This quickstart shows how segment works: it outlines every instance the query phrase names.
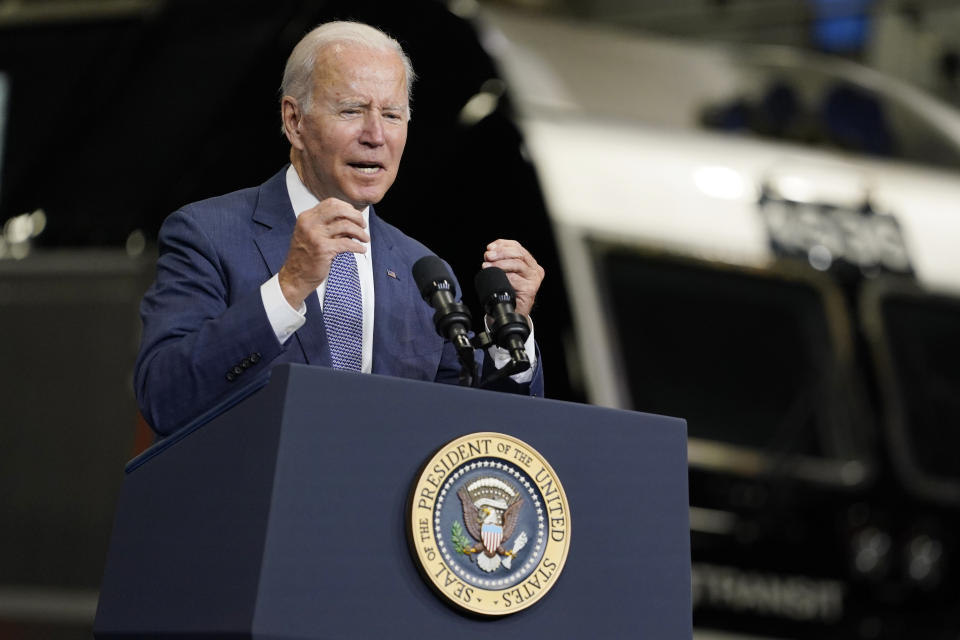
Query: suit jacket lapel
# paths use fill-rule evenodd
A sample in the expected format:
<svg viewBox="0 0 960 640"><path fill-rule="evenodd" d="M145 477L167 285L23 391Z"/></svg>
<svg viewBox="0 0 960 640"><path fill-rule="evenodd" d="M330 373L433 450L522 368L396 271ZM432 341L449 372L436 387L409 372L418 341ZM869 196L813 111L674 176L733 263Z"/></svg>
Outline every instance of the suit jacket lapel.
<svg viewBox="0 0 960 640"><path fill-rule="evenodd" d="M405 279L410 278L409 267L403 257L398 251L386 225L382 222L371 207L369 219L372 251L372 263L375 294L374 305L374 315L373 358L372 373L394 375L394 368L391 364L397 356L396 324L394 316L398 311L397 306L402 306L405 289Z"/></svg>
<svg viewBox="0 0 960 640"><path fill-rule="evenodd" d="M431 308L422 300L411 273L413 263L429 251L417 243L408 240L398 230L379 219L371 209L370 220L375 290L375 322L373 346L373 373L416 379L433 380L436 376L443 349L443 341L434 331Z"/></svg>
<svg viewBox="0 0 960 640"><path fill-rule="evenodd" d="M283 265L286 258L296 219L286 187L286 166L281 171L261 186L259 198L252 219L265 229L255 237L255 241L271 275L277 273ZM315 294L311 294L306 299L307 315L307 323L295 333L295 338L301 349L306 363L323 366L331 366L330 357L319 300Z"/></svg>
<svg viewBox="0 0 960 640"><path fill-rule="evenodd" d="M286 168L261 186L258 200L253 215L253 220L263 228L254 238L271 274L277 273L285 260L296 219L286 190L285 179Z"/></svg>

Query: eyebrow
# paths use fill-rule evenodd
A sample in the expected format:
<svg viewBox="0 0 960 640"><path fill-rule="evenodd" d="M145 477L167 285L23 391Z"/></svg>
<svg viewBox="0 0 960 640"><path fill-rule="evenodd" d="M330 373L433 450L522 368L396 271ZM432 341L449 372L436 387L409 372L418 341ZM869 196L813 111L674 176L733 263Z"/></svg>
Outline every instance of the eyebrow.
<svg viewBox="0 0 960 640"><path fill-rule="evenodd" d="M349 98L336 102L334 108L338 110L345 109L366 109L371 107L371 101L359 98ZM408 106L404 104L389 104L382 107L381 112L391 112L404 113L408 111Z"/></svg>
<svg viewBox="0 0 960 640"><path fill-rule="evenodd" d="M347 99L336 102L336 107L364 107L369 106L370 102L366 100L358 99Z"/></svg>

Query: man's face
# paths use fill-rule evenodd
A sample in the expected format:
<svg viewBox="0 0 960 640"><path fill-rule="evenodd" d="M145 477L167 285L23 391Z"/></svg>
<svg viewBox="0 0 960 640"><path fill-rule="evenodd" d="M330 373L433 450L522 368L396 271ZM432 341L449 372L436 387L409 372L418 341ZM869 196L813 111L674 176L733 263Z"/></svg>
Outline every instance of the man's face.
<svg viewBox="0 0 960 640"><path fill-rule="evenodd" d="M331 196L346 201L358 209L380 201L395 180L406 139L408 122L407 92L404 66L397 54L348 44L328 46L319 53L313 80L313 97L310 112L302 115L300 135L290 140L299 153L301 175L308 188L321 200Z"/></svg>

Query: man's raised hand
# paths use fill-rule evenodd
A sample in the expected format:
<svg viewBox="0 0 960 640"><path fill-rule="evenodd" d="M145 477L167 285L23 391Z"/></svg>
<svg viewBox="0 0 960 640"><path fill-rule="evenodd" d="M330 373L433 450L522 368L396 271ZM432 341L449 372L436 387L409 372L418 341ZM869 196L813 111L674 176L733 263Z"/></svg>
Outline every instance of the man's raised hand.
<svg viewBox="0 0 960 640"><path fill-rule="evenodd" d="M518 242L514 240L498 239L487 245L484 255L483 269L494 266L503 270L514 289L516 294L516 312L529 316L534 304L536 295L545 275L545 271L528 251Z"/></svg>
<svg viewBox="0 0 960 640"><path fill-rule="evenodd" d="M337 198L327 198L312 208L301 213L297 219L286 260L279 273L279 284L286 300L295 310L327 277L332 261L337 254L345 252L365 253L366 249L362 243L370 240L362 214L351 205Z"/></svg>

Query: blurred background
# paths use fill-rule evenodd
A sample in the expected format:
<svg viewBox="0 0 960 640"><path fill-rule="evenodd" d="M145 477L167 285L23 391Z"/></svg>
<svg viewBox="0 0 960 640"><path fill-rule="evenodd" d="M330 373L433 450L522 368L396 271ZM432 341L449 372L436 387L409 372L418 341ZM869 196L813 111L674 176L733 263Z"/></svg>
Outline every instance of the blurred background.
<svg viewBox="0 0 960 640"><path fill-rule="evenodd" d="M400 176L377 212L449 259L478 318L470 284L485 243L497 237L517 237L549 273L534 313L552 398L681 416L688 420L695 637L703 639L960 638L960 467L956 463L960 409L960 3L943 0L547 0L374 3L311 0L0 0L0 579L0 639L89 639L123 464L151 442L132 397L132 367L138 345L138 300L152 279L157 231L164 217L184 203L261 183L285 165L288 145L279 133L278 86L286 56L305 31L329 19L357 19L379 26L401 40L417 69L413 120Z"/></svg>

